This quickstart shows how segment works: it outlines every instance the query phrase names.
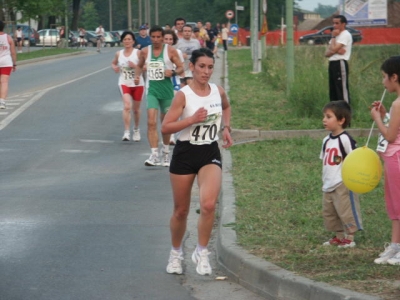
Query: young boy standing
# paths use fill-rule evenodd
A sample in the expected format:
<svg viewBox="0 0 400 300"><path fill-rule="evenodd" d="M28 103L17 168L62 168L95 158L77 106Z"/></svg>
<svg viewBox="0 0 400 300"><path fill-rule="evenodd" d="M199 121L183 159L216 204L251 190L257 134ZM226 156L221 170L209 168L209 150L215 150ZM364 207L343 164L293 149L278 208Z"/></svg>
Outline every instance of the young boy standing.
<svg viewBox="0 0 400 300"><path fill-rule="evenodd" d="M354 235L358 230L362 230L362 223L360 209L360 205L358 195L349 190L343 183L341 173L343 162L346 156L356 148L356 143L350 135L344 129L350 124L351 118L351 109L348 103L342 100L329 102L323 109L323 124L326 130L332 132L323 139L322 150L320 156L323 162L323 173L322 177L323 185L323 214L324 224L327 230L336 233L334 237L322 245L332 245L344 248L354 247L356 245L354 241Z"/></svg>

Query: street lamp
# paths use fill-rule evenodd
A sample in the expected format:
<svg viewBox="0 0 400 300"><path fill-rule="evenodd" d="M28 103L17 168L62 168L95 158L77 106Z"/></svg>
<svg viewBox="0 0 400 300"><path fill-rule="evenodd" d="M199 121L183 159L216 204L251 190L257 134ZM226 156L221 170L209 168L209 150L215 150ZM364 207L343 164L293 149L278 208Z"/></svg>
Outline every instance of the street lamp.
<svg viewBox="0 0 400 300"><path fill-rule="evenodd" d="M109 0L109 30L112 31L112 0Z"/></svg>

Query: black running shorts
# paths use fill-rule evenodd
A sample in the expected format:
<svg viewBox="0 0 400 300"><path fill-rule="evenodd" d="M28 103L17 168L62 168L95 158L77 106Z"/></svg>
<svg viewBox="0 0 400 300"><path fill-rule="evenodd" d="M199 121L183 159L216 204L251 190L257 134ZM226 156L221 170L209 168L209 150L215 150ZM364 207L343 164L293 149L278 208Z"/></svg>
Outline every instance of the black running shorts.
<svg viewBox="0 0 400 300"><path fill-rule="evenodd" d="M209 164L213 164L218 165L222 170L221 155L218 144L216 141L210 144L200 145L194 145L187 141L180 141L178 140L174 148L169 170L171 173L179 175L197 174L202 167Z"/></svg>

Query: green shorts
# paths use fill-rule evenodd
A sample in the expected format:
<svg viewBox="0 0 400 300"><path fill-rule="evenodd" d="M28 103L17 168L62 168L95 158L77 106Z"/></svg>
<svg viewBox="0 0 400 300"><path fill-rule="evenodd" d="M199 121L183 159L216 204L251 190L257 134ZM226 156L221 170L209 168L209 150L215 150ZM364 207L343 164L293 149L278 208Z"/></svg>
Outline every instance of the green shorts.
<svg viewBox="0 0 400 300"><path fill-rule="evenodd" d="M147 96L147 109L149 109L153 108L159 110L159 108L161 112L165 114L169 109L171 105L172 101L172 98L168 99L158 99L156 96L149 94Z"/></svg>

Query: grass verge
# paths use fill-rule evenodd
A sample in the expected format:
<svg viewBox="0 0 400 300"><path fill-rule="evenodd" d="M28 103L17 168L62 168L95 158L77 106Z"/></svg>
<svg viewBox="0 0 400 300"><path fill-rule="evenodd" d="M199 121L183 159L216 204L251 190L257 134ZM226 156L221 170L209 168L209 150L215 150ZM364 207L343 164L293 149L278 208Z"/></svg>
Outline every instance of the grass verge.
<svg viewBox="0 0 400 300"><path fill-rule="evenodd" d="M17 61L21 61L31 59L44 57L62 54L71 53L82 51L83 50L76 49L56 48L42 48L42 49L29 52L19 53L17 55Z"/></svg>
<svg viewBox="0 0 400 300"><path fill-rule="evenodd" d="M384 243L390 241L391 224L386 214L383 196L383 183L370 193L361 195L361 206L364 230L356 234L357 247L352 249L340 249L333 247L325 247L321 244L332 237L332 233L325 231L321 214L322 202L321 179L322 167L319 155L321 148L321 139L299 138L294 139L266 141L237 145L231 148L233 163L232 171L236 196L236 229L239 244L253 254L276 264L297 274L319 281L373 295L378 295L385 299L400 299L400 291L398 283L400 267L375 265L373 261L383 249ZM306 104L315 108L315 112L303 114L304 106L287 98L281 80L271 78L272 67L260 74L250 74L252 65L249 50L229 51L229 94L232 105L232 124L234 128L249 129L291 129L322 128L321 110L328 98L328 88L323 77L312 83L320 89L317 93L324 96L325 101ZM383 89L381 84L380 63L376 62L371 73L371 78L353 89L367 89L368 85L375 86L378 92L365 99L369 103L380 98ZM364 104L355 100L356 109L360 110L353 123L355 127L371 128L368 109L361 110ZM365 145L367 138L356 138L359 146ZM374 148L376 144L376 137L369 141L369 148ZM296 60L306 60L296 51ZM373 61L373 54L364 55ZM279 66L282 60L274 60ZM308 93L316 93L311 88ZM372 49L375 53L383 51ZM270 49L268 55L273 56Z"/></svg>

